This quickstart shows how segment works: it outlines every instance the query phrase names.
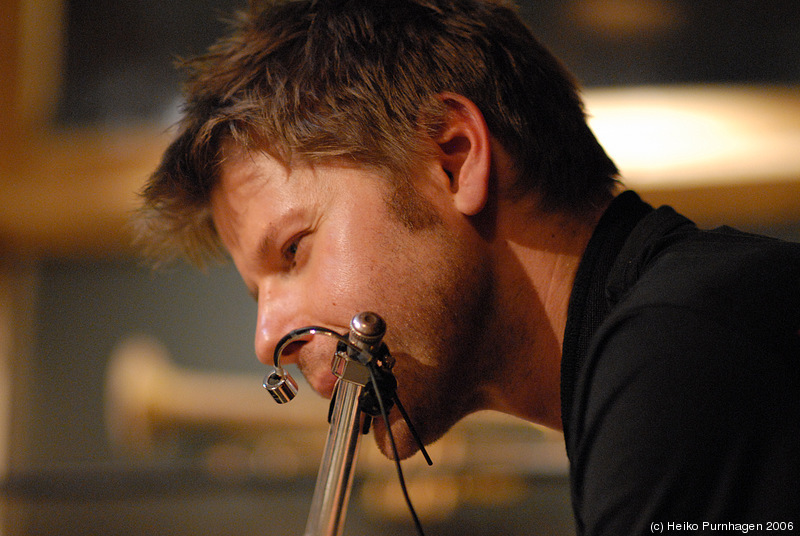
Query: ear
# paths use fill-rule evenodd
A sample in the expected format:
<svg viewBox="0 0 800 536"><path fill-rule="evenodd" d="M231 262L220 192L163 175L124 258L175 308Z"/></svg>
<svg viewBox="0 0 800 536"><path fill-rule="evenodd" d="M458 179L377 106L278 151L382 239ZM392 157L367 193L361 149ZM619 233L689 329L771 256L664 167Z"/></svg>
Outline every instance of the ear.
<svg viewBox="0 0 800 536"><path fill-rule="evenodd" d="M448 110L445 123L439 136L434 140L440 149L439 159L442 169L450 179L450 188L456 209L469 216L477 215L484 207L488 199L492 152L489 131L482 113L472 101L458 94L446 92L438 95Z"/></svg>

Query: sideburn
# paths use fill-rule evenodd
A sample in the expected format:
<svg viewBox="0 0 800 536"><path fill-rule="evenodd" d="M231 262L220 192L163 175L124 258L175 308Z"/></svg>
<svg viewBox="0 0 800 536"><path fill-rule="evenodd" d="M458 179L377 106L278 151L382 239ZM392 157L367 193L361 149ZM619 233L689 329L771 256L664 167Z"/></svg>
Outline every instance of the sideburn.
<svg viewBox="0 0 800 536"><path fill-rule="evenodd" d="M431 203L414 188L408 179L396 179L386 197L386 202L390 210L391 215L405 227L413 232L425 230L443 224L442 219Z"/></svg>

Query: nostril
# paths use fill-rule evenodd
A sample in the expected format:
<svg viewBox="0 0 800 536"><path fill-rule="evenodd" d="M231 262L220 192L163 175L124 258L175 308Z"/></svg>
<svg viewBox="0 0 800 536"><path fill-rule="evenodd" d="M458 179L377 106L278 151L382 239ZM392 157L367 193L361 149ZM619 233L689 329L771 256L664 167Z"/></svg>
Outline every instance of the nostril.
<svg viewBox="0 0 800 536"><path fill-rule="evenodd" d="M294 340L283 345L278 357L281 365L298 364L300 357L301 348L309 342L310 342L311 337Z"/></svg>
<svg viewBox="0 0 800 536"><path fill-rule="evenodd" d="M298 335L298 330L294 330L281 337L277 344L270 340L266 334L257 332L256 337L256 354L258 358L262 363L270 365L287 364L292 364L296 363L297 357L296 355L302 345L309 341L312 336L303 334Z"/></svg>
<svg viewBox="0 0 800 536"><path fill-rule="evenodd" d="M318 347L316 343L312 347L304 350L303 346L314 340L316 335L324 335L342 340L342 336L337 332L330 329L317 326L309 326L307 327L295 329L284 335L274 348L272 354L275 366L280 369L283 365L292 364L296 364L301 366L304 359L308 360L310 354L315 354L319 351L325 352L325 347ZM333 355L333 349L331 346L331 355ZM309 356L303 356L307 353Z"/></svg>
<svg viewBox="0 0 800 536"><path fill-rule="evenodd" d="M281 354L281 358L282 362L286 363L287 359L291 361L292 356L298 353L301 347L309 341L298 340L290 343L283 347Z"/></svg>

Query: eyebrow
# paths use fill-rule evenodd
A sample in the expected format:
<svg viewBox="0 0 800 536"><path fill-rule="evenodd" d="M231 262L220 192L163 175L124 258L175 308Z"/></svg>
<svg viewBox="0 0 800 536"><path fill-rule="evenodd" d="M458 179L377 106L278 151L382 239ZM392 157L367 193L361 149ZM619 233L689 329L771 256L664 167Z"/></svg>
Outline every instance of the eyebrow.
<svg viewBox="0 0 800 536"><path fill-rule="evenodd" d="M305 214L305 210L298 207L290 207L275 217L275 219L262 231L250 260L253 264L260 267L264 261L271 254L271 250L275 245L275 237L279 235L281 229L285 227L290 226Z"/></svg>
<svg viewBox="0 0 800 536"><path fill-rule="evenodd" d="M258 241L257 247L255 249L251 260L256 266L261 266L265 258L269 255L270 249L273 243L272 236L274 233L272 226L271 226L263 232Z"/></svg>
<svg viewBox="0 0 800 536"><path fill-rule="evenodd" d="M272 230L272 226L271 226L265 230L258 239L256 246L252 253L248 256L247 261L250 265L258 269L263 266L264 260L269 254L270 248L273 242L271 236L273 232ZM248 294L254 301L258 302L258 290L256 286L251 286L245 279L244 283Z"/></svg>

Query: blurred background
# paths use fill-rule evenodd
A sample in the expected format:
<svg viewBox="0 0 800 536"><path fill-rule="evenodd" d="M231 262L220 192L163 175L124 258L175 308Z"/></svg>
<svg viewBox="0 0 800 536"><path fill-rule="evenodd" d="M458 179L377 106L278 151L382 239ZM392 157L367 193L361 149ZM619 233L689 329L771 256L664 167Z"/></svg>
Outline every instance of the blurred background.
<svg viewBox="0 0 800 536"><path fill-rule="evenodd" d="M252 346L255 307L231 266L214 267L204 274L181 264L155 273L141 263L131 245L127 221L140 187L169 140L179 105L180 74L173 68L174 58L200 52L225 29L224 17L243 3L231 0L1 0L0 13L0 535L301 534L326 431L326 404L301 386L301 399L285 407L274 406L260 386L264 368L255 361ZM579 77L597 135L621 167L625 182L654 204L670 203L705 227L726 224L800 242L800 5L794 0L527 0L520 9L537 34ZM411 492L428 534L573 534L563 444L559 435L499 416L477 415L432 448L434 468L421 467L415 458L406 463ZM414 534L391 466L365 441L347 524L349 534Z"/></svg>

